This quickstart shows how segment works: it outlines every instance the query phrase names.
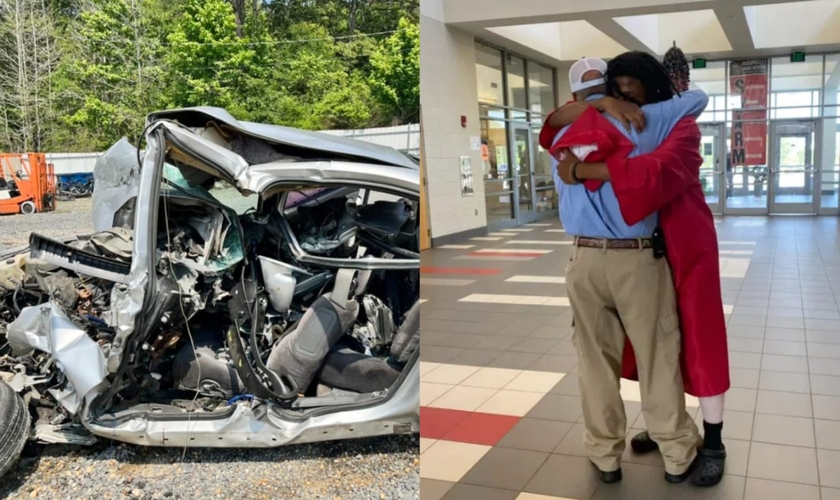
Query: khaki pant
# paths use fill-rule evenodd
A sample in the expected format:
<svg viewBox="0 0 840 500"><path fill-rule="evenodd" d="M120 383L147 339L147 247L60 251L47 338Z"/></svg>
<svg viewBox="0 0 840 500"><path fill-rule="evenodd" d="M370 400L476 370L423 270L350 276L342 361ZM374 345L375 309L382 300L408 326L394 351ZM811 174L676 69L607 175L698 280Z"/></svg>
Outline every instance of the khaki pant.
<svg viewBox="0 0 840 500"><path fill-rule="evenodd" d="M633 346L637 360L643 414L651 438L658 443L664 459L666 471L672 474L683 474L695 458L698 439L697 427L685 410L684 388L679 363L681 340L674 287L667 259L654 259L652 250L627 249L613 250L574 247L566 272L566 284L575 322L573 339L578 353L580 389L585 425L585 446L592 462L602 471L613 471L620 467L620 459L624 450L627 423L620 391L620 373L625 334Z"/></svg>

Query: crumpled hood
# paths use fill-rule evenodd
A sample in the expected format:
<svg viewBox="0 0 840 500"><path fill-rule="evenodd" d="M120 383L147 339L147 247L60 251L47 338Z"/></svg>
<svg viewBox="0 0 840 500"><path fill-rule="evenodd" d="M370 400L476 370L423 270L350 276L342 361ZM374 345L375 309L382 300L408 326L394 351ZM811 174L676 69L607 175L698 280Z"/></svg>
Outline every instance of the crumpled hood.
<svg viewBox="0 0 840 500"><path fill-rule="evenodd" d="M176 121L189 128L206 127L209 122L228 127L240 133L275 143L326 153L333 156L339 155L353 158L359 161L366 161L416 170L420 168L413 159L391 148L352 139L309 131L267 124L239 121L224 109L215 107L193 107L155 112L147 116L147 124L164 119Z"/></svg>

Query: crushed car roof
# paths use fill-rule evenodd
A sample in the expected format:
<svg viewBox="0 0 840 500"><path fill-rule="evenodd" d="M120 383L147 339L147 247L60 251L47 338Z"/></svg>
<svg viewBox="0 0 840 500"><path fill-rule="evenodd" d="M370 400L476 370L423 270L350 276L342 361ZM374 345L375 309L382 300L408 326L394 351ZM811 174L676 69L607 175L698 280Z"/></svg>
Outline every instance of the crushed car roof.
<svg viewBox="0 0 840 500"><path fill-rule="evenodd" d="M210 122L226 126L240 133L271 142L316 151L327 152L388 165L418 170L418 165L412 158L392 148L337 136L275 125L239 121L224 109L215 107L192 107L160 111L147 115L147 124L163 119L172 120L191 128L204 127Z"/></svg>

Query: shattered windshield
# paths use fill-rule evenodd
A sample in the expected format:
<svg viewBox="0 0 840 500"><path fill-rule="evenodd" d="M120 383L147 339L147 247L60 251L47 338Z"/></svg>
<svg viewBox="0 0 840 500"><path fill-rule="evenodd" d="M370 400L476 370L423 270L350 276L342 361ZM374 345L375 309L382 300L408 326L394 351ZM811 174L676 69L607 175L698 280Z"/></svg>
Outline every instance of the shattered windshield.
<svg viewBox="0 0 840 500"><path fill-rule="evenodd" d="M165 183L161 192L164 209L161 213L166 219L166 224L158 228L165 231L160 242L166 242L170 259L191 267L198 265L198 269L213 273L224 271L242 260L244 256L242 234L237 229L239 211L218 199L213 195L221 193L232 200L231 189L238 198L248 200L232 187L208 190L200 186L190 186L177 168L169 164L164 164ZM209 211L183 203L172 203L173 198L191 198L203 201L220 209L219 211ZM240 201L242 213L255 207L256 203L249 207Z"/></svg>
<svg viewBox="0 0 840 500"><path fill-rule="evenodd" d="M236 214L241 215L257 208L259 200L258 194L243 195L236 188L225 182L217 180L210 189L190 186L190 185L178 168L168 163L164 164L164 180L191 193L201 193L209 195L217 202L234 210Z"/></svg>

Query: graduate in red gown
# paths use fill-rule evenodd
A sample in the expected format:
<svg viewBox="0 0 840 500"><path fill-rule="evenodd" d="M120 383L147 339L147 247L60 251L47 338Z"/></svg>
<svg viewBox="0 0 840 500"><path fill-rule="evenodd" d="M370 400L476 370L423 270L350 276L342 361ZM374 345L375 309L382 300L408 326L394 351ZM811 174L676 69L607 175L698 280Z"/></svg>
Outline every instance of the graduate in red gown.
<svg viewBox="0 0 840 500"><path fill-rule="evenodd" d="M724 394L730 386L726 328L721 292L717 237L712 214L706 203L699 176L702 159L699 153L700 132L694 118L685 118L678 122L664 142L653 153L627 158L627 149L606 126L614 129L613 125L584 103L569 103L546 120L539 141L544 149L603 142L605 137L613 138L612 148L599 145L599 158L590 156L576 167L576 175L592 190L605 181L611 182L626 223L631 226L658 210L666 247L666 256L671 267L677 296L683 342L681 364L686 392L699 398L704 417L705 441L700 453L699 470L692 478L695 483L704 486L715 484L722 478L725 453L721 438ZM628 53L611 61L606 75L609 92L617 97L595 105L631 126L644 126L643 109L628 103L645 104L645 71L636 66L649 63L648 59ZM628 340L624 352L622 377L637 380L635 356ZM645 432L630 441L635 451L645 453L657 447ZM575 156L567 154L557 167L561 177L568 176ZM551 144L559 129L580 117L561 140L564 144ZM684 91L688 84L688 74L680 74L679 67L672 74ZM655 63L664 74L665 68L651 57ZM591 130L591 137L586 136L586 128Z"/></svg>

